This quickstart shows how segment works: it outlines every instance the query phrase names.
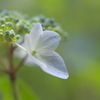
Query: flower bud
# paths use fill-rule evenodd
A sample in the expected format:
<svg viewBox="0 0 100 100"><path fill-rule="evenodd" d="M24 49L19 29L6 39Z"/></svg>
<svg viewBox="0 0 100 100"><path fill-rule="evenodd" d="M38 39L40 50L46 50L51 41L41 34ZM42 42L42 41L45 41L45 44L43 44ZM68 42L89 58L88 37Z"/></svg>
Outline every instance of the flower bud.
<svg viewBox="0 0 100 100"><path fill-rule="evenodd" d="M1 27L4 31L5 28L5 25L3 25L5 24L1 25Z"/></svg>
<svg viewBox="0 0 100 100"><path fill-rule="evenodd" d="M14 18L14 22L17 23L19 22L19 18Z"/></svg>
<svg viewBox="0 0 100 100"><path fill-rule="evenodd" d="M6 21L9 21L9 18L10 17L6 16L4 17Z"/></svg>
<svg viewBox="0 0 100 100"><path fill-rule="evenodd" d="M24 24L22 23L20 23L19 28L24 28Z"/></svg>
<svg viewBox="0 0 100 100"><path fill-rule="evenodd" d="M12 22L6 22L6 25L10 28L12 28Z"/></svg>
<svg viewBox="0 0 100 100"><path fill-rule="evenodd" d="M3 36L3 34L4 33L0 32L0 36Z"/></svg>
<svg viewBox="0 0 100 100"><path fill-rule="evenodd" d="M43 23L45 21L45 17L42 15L40 15L40 19Z"/></svg>
<svg viewBox="0 0 100 100"><path fill-rule="evenodd" d="M55 21L55 19L51 18L53 19L49 19L50 24L51 23L54 23Z"/></svg>
<svg viewBox="0 0 100 100"><path fill-rule="evenodd" d="M24 26L24 31L27 32L29 32L29 28L26 26L25 28Z"/></svg>
<svg viewBox="0 0 100 100"><path fill-rule="evenodd" d="M5 23L5 19L0 19L0 23L3 24Z"/></svg>
<svg viewBox="0 0 100 100"><path fill-rule="evenodd" d="M14 30L10 30L9 36L13 38L15 35L15 34Z"/></svg>
<svg viewBox="0 0 100 100"><path fill-rule="evenodd" d="M13 38L15 35L15 33L10 33L9 36Z"/></svg>
<svg viewBox="0 0 100 100"><path fill-rule="evenodd" d="M14 33L15 34L14 30L10 30L10 33Z"/></svg>
<svg viewBox="0 0 100 100"><path fill-rule="evenodd" d="M9 36L10 33L9 30L7 30L3 33L7 36Z"/></svg>
<svg viewBox="0 0 100 100"><path fill-rule="evenodd" d="M16 35L15 38L18 40L20 37L20 35Z"/></svg>
<svg viewBox="0 0 100 100"><path fill-rule="evenodd" d="M4 30L0 29L0 32L3 33L3 31Z"/></svg>

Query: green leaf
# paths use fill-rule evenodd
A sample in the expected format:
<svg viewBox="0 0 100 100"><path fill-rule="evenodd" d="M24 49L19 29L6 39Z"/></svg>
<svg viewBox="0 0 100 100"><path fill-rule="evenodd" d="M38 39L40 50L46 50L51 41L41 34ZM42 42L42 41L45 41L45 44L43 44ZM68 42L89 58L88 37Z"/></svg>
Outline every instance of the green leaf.
<svg viewBox="0 0 100 100"><path fill-rule="evenodd" d="M22 98L19 100L39 100L36 95L27 84L20 79L17 79L17 85L19 86L17 86L19 90L18 90L20 98ZM10 78L4 77L0 77L0 100L14 100L12 94L11 87L10 84L11 86L9 79Z"/></svg>

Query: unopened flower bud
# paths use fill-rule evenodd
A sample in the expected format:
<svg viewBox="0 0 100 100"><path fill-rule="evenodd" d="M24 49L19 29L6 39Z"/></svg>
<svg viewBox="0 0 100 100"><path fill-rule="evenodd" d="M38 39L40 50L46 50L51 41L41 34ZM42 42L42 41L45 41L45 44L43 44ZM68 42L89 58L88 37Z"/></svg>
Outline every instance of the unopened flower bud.
<svg viewBox="0 0 100 100"><path fill-rule="evenodd" d="M5 16L5 20L8 21L9 21L9 17L7 16Z"/></svg>
<svg viewBox="0 0 100 100"><path fill-rule="evenodd" d="M15 34L14 30L10 30L10 33L14 33Z"/></svg>
<svg viewBox="0 0 100 100"><path fill-rule="evenodd" d="M3 25L5 24L1 25L1 27L4 31L5 28L5 25Z"/></svg>
<svg viewBox="0 0 100 100"><path fill-rule="evenodd" d="M15 35L15 33L10 33L9 36L13 38Z"/></svg>
<svg viewBox="0 0 100 100"><path fill-rule="evenodd" d="M16 35L15 38L18 40L20 37L20 35Z"/></svg>
<svg viewBox="0 0 100 100"><path fill-rule="evenodd" d="M53 19L49 19L50 24L51 23L54 23L55 21L55 19L51 18Z"/></svg>
<svg viewBox="0 0 100 100"><path fill-rule="evenodd" d="M13 38L15 35L15 34L14 30L10 30L10 32L9 36Z"/></svg>
<svg viewBox="0 0 100 100"><path fill-rule="evenodd" d="M3 33L7 36L9 36L10 33L9 30L7 30Z"/></svg>
<svg viewBox="0 0 100 100"><path fill-rule="evenodd" d="M6 25L10 28L12 28L12 22L6 22Z"/></svg>
<svg viewBox="0 0 100 100"><path fill-rule="evenodd" d="M0 36L3 36L3 34L4 33L0 32Z"/></svg>
<svg viewBox="0 0 100 100"><path fill-rule="evenodd" d="M29 32L29 28L28 27L24 27L25 32Z"/></svg>
<svg viewBox="0 0 100 100"><path fill-rule="evenodd" d="M0 28L0 32L3 32L2 28L1 30Z"/></svg>
<svg viewBox="0 0 100 100"><path fill-rule="evenodd" d="M3 24L5 23L5 19L0 19L0 23Z"/></svg>
<svg viewBox="0 0 100 100"><path fill-rule="evenodd" d="M24 28L24 24L22 23L20 23L19 28Z"/></svg>
<svg viewBox="0 0 100 100"><path fill-rule="evenodd" d="M16 23L19 22L19 18L14 18L14 22Z"/></svg>
<svg viewBox="0 0 100 100"><path fill-rule="evenodd" d="M42 15L41 14L40 19L43 23L45 21L45 17Z"/></svg>

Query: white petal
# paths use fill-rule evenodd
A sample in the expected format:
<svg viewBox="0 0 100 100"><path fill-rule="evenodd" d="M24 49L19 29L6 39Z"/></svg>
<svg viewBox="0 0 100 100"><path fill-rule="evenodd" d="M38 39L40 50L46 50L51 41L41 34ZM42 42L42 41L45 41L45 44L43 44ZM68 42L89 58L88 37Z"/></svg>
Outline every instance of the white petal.
<svg viewBox="0 0 100 100"><path fill-rule="evenodd" d="M20 48L18 47L14 50L14 54L18 57L22 59L28 54ZM25 62L25 64L26 64L29 65L27 64L31 65L35 64L29 56L28 56ZM24 42L22 45L22 48L23 46L26 50L26 46Z"/></svg>
<svg viewBox="0 0 100 100"><path fill-rule="evenodd" d="M25 36L25 40L23 44L21 45L29 52L31 52L32 46L32 42L30 37L29 34L26 34Z"/></svg>
<svg viewBox="0 0 100 100"><path fill-rule="evenodd" d="M40 23L36 23L35 25L31 30L29 34L31 38L32 44L31 44L34 50L35 45L36 47L37 42L42 34L43 34L42 27Z"/></svg>
<svg viewBox="0 0 100 100"><path fill-rule="evenodd" d="M33 56L29 53L28 56L32 59L30 61L35 64L39 66L41 66L41 68L46 68L47 66L42 62Z"/></svg>
<svg viewBox="0 0 100 100"><path fill-rule="evenodd" d="M42 51L51 50L55 50L57 47L60 41L60 35L59 37L58 33L51 31L44 31L42 36L40 37L38 42L36 46L36 51L41 52Z"/></svg>
<svg viewBox="0 0 100 100"><path fill-rule="evenodd" d="M44 71L50 74L60 78L67 79L69 75L68 74L65 64L63 60L60 56L60 55L53 51L49 51L42 53L42 54L37 56L38 59L46 64L47 67L42 67L40 66Z"/></svg>
<svg viewBox="0 0 100 100"><path fill-rule="evenodd" d="M42 32L42 27L40 23L36 23L34 27L32 28L30 32L30 36L34 38L35 35L35 38L38 34L42 34L43 30Z"/></svg>

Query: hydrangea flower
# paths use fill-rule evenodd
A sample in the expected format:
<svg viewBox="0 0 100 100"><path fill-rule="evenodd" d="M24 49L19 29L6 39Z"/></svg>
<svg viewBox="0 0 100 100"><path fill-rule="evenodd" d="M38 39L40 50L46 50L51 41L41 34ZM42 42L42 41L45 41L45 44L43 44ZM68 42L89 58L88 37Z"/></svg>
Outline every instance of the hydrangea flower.
<svg viewBox="0 0 100 100"><path fill-rule="evenodd" d="M38 23L31 29L30 33L25 35L25 40L23 44L22 45L26 50L28 55L27 62L33 63L41 67L44 72L45 70L45 72L60 78L67 79L68 77L69 76L64 62L60 55L54 51L57 47L60 41L60 37L58 33L51 31L44 31L43 32L42 27L40 23Z"/></svg>

